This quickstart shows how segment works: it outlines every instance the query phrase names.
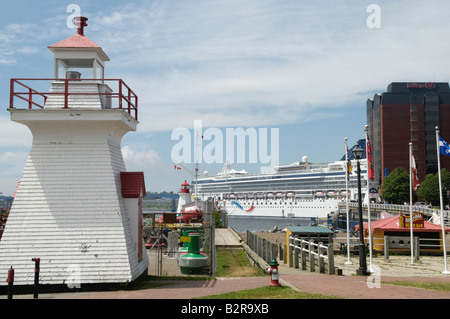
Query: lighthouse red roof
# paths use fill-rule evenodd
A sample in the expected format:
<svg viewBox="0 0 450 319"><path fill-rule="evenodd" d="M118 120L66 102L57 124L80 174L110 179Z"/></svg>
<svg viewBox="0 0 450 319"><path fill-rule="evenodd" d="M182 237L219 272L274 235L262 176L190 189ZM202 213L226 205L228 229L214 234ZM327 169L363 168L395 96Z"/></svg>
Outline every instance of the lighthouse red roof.
<svg viewBox="0 0 450 319"><path fill-rule="evenodd" d="M101 48L97 44L84 35L82 35L76 34L66 39L49 46L49 48Z"/></svg>
<svg viewBox="0 0 450 319"><path fill-rule="evenodd" d="M77 34L74 35L68 38L47 47L54 52L59 49L63 50L72 49L92 49L96 50L101 57L105 62L110 60L106 54L101 47L84 35L84 27L88 25L86 22L88 19L84 17L75 17L74 25L77 26Z"/></svg>
<svg viewBox="0 0 450 319"><path fill-rule="evenodd" d="M180 192L181 193L190 193L189 186L189 185L186 181L185 179L185 182L180 185L182 186Z"/></svg>

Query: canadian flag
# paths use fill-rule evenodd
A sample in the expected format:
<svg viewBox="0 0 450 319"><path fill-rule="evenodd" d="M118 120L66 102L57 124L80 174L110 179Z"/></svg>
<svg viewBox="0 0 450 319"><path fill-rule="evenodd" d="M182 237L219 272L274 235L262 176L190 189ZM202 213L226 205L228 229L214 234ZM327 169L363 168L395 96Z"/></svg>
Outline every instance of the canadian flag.
<svg viewBox="0 0 450 319"><path fill-rule="evenodd" d="M420 185L420 184L417 173L417 167L416 169L415 159L413 153L411 153L411 170L413 182L413 190L414 188L415 192Z"/></svg>

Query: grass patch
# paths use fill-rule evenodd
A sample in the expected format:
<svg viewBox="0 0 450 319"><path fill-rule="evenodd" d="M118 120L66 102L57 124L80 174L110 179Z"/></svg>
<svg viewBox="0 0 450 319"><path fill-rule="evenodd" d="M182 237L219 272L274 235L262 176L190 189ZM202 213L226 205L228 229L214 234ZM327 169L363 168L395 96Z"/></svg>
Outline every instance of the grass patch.
<svg viewBox="0 0 450 319"><path fill-rule="evenodd" d="M343 299L338 297L330 296L319 294L315 294L297 291L291 288L286 286L274 287L268 286L263 287L227 293L216 295L212 295L203 297L195 298L193 299Z"/></svg>
<svg viewBox="0 0 450 319"><path fill-rule="evenodd" d="M217 262L216 277L235 277L258 276L262 276L267 275L259 268L251 264L244 250L242 249L217 249Z"/></svg>
<svg viewBox="0 0 450 319"><path fill-rule="evenodd" d="M392 281L390 282L382 282L385 284L389 284L403 286L418 288L421 288L435 290L445 292L450 292L450 282L430 282L408 281Z"/></svg>

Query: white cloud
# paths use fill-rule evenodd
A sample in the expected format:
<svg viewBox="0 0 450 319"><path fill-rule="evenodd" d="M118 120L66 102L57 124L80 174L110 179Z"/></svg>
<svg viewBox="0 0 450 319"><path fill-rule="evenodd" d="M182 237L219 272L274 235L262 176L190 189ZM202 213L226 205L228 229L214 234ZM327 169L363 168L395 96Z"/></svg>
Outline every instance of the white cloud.
<svg viewBox="0 0 450 319"><path fill-rule="evenodd" d="M126 145L122 147L122 152L125 164L129 170L143 169L151 166L153 167L161 165L162 161L160 157L156 151L152 150L143 150L135 151L131 146Z"/></svg>
<svg viewBox="0 0 450 319"><path fill-rule="evenodd" d="M32 140L32 135L28 128L24 125L13 122L8 118L4 116L0 116L0 151L5 148L24 147L30 147Z"/></svg>
<svg viewBox="0 0 450 319"><path fill-rule="evenodd" d="M25 159L28 155L28 152L16 152L6 151L2 153L0 153L0 161L4 161L9 162L15 161L18 159L23 159L25 156Z"/></svg>
<svg viewBox="0 0 450 319"><path fill-rule="evenodd" d="M25 166L26 161L28 157L28 151L23 149L20 150L16 149L13 151L6 151L0 152L0 162L2 166L2 170L0 173L0 191L6 195L12 195L19 180L22 175L23 170Z"/></svg>
<svg viewBox="0 0 450 319"><path fill-rule="evenodd" d="M82 14L89 18L86 35L102 47L112 60L106 64L106 78L122 78L139 96L139 130L135 133L141 137L159 131L170 131L177 127L192 128L194 120L201 119L204 127L279 126L286 124L301 124L329 119L336 123L343 109L364 120L366 99L374 97L372 92L383 92L392 81L448 81L450 42L445 41L450 24L447 14L450 8L450 2L438 1L376 1L381 9L381 29L369 29L366 24L368 3L357 0L336 3L331 1L259 1L219 0L165 1L136 0L125 3L117 1L81 6ZM62 15L50 15L57 11L52 4L43 3L48 16L35 21L6 22L0 33L0 65L15 64L25 74L34 67L42 65L31 60L33 56L46 51L45 59L51 60L51 54L45 47L75 33L65 26L67 16L64 5L58 12ZM165 162L166 153L124 145L124 158L130 169L135 170L151 165L158 168L171 166ZM0 116L0 145L9 147L30 145L31 136L27 128ZM155 169L149 173L155 176L163 171ZM51 66L45 76L52 73Z"/></svg>
<svg viewBox="0 0 450 319"><path fill-rule="evenodd" d="M447 76L440 70L450 67L444 53L449 51L450 45L443 41L446 29L438 26L449 24L445 18L437 24L432 15L450 5L422 4L416 1L401 4L381 3L382 19L381 29L368 29L366 5L359 2L334 6L327 3L310 5L303 2L256 2L226 1L182 3L167 1L137 7L135 3L120 7L112 13L103 13L97 22L98 33L108 34L99 44L110 51L111 63L106 67L129 83L140 98L140 121L150 123L142 131L159 131L192 125L194 119L202 119L212 126L278 125L336 116L336 108L349 105L365 105L365 100L373 96L362 96L358 93L376 89L384 89L391 81L418 80L434 76L436 80L447 81ZM419 18L424 23L417 24Z"/></svg>

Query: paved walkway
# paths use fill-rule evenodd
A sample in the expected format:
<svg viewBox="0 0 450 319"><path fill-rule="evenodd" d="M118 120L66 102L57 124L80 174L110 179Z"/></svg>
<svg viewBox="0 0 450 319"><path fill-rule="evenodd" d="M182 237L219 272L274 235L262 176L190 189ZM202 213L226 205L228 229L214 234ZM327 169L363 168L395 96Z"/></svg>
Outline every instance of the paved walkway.
<svg viewBox="0 0 450 319"><path fill-rule="evenodd" d="M281 262L279 267L281 284L300 291L334 296L351 299L450 299L450 293L417 288L405 287L382 283L389 281L425 281L450 282L450 275L442 275L440 270L426 273L425 268L430 270L431 264L424 257L420 265L413 267L415 272L408 272L407 263L403 265L394 260L390 263L382 264L380 260L376 260L376 264L381 268L381 276L374 275L367 277L351 276L357 266L357 261L353 260L355 264L344 269L344 276L330 275L314 273L289 267ZM134 291L113 291L103 292L40 294L38 299L67 299L71 298L94 299L187 299L267 286L271 283L270 276L257 277L220 278L213 280L203 280L197 281L189 280L161 281L154 281L162 286L149 289ZM176 260L163 255L162 263L163 275L172 275L181 276ZM236 245L235 239L224 233L217 236L219 241L226 239L224 245ZM153 276L156 268L154 255L149 255L150 259L149 274ZM30 299L33 295L16 295L13 299ZM337 262L341 262L341 267L346 258L342 256L341 261L336 257ZM156 255L157 250L147 253ZM0 296L0 299L6 299L6 296ZM443 268L440 263L438 269ZM399 275L401 270L403 275Z"/></svg>
<svg viewBox="0 0 450 319"><path fill-rule="evenodd" d="M298 270L293 270L281 265L280 270L280 283L284 285L303 292L314 293L352 299L450 299L450 293L418 288L405 287L377 282L376 276L363 277L353 276L340 276L311 273ZM230 292L267 286L271 283L269 275L262 277L250 277L218 278L214 280L206 280L194 281L190 280L160 281L154 281L163 286L148 289L133 291L115 291L107 292L40 295L40 299L51 298L63 299L68 298L97 299L187 299ZM450 278L446 277L382 277L381 281L422 281L449 282Z"/></svg>
<svg viewBox="0 0 450 319"><path fill-rule="evenodd" d="M367 277L328 275L308 272L288 267L280 263L280 284L305 292L328 295L351 299L450 299L450 293L386 284L381 282L394 281L417 281L450 282L450 276L441 275L436 277L414 276L384 276L380 278L375 275ZM40 294L38 299L66 299L70 298L95 299L187 299L230 292L267 286L271 283L269 276L259 277L218 278L214 280L190 280L154 281L162 286L149 289L130 291L116 291L81 293ZM178 268L173 266L177 261L163 256L163 264L166 270ZM30 299L33 295L16 295L13 299ZM4 300L7 296L1 296Z"/></svg>
<svg viewBox="0 0 450 319"><path fill-rule="evenodd" d="M313 274L309 275L290 275L280 276L283 283L305 292L322 294L354 299L450 299L450 293L418 288L404 287L396 285L380 283L375 276L366 277L350 276L332 276L326 275ZM433 279L421 277L382 277L381 280L386 282L393 281L429 281L448 282L450 278L439 278Z"/></svg>

